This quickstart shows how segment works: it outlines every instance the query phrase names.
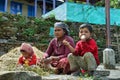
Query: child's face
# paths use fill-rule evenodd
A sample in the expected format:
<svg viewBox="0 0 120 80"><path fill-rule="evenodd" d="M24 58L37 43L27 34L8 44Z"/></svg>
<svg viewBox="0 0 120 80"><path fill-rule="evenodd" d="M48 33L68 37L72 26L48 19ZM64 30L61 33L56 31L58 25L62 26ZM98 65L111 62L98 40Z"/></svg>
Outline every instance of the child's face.
<svg viewBox="0 0 120 80"><path fill-rule="evenodd" d="M85 35L86 39L89 39L91 36L91 34L89 30L87 29L89 28L81 28L79 32L79 37L81 38L82 35Z"/></svg>
<svg viewBox="0 0 120 80"><path fill-rule="evenodd" d="M27 58L29 57L29 54L25 52L21 52L24 57Z"/></svg>

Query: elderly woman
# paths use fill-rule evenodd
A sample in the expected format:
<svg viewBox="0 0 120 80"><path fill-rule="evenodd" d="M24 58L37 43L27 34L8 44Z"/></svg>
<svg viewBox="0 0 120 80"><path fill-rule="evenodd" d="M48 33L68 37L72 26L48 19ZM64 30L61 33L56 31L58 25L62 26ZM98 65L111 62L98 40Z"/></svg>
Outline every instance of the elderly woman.
<svg viewBox="0 0 120 80"><path fill-rule="evenodd" d="M67 55L70 53L71 53L69 48L63 44L63 40L67 40L70 44L71 46L75 47L74 41L73 41L72 37L68 36L69 32L68 27L68 25L62 22L56 22L54 25L54 32L55 38L53 38L50 42L48 47L44 55L44 59L42 60L45 64L46 66L47 64L47 67L55 70L55 72L59 74L60 73L65 73L63 74L68 73L69 73L69 71L70 67L67 59Z"/></svg>

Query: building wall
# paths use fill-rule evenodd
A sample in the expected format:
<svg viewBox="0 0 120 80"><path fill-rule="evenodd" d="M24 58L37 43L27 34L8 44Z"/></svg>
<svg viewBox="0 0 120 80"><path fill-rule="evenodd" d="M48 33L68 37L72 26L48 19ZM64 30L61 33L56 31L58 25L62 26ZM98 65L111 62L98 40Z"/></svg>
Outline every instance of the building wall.
<svg viewBox="0 0 120 80"><path fill-rule="evenodd" d="M19 1L21 0L12 0L16 2L22 3L22 15L27 16L28 16L28 12L27 8L28 10L28 5L30 5L34 6L34 3L28 3L25 1L21 1L23 0ZM41 17L42 13L42 11L39 5L37 7L37 17ZM8 1L8 5L7 12L11 13L10 12L10 5L11 1L9 0Z"/></svg>

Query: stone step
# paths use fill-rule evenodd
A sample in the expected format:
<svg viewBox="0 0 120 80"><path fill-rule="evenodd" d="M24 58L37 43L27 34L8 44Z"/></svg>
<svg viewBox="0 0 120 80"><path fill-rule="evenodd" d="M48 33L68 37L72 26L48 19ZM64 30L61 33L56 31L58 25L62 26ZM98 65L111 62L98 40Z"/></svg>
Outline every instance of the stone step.
<svg viewBox="0 0 120 80"><path fill-rule="evenodd" d="M102 64L98 66L96 70L95 75L96 79L105 80L120 80L120 64L116 64L115 69L105 69L103 64Z"/></svg>
<svg viewBox="0 0 120 80"><path fill-rule="evenodd" d="M0 80L42 80L42 78L37 74L33 72L29 71L1 71L0 74Z"/></svg>
<svg viewBox="0 0 120 80"><path fill-rule="evenodd" d="M42 76L42 80L93 80L93 78L89 77L84 77L80 76L82 77L77 76L79 77L68 75L60 75L52 74L48 76Z"/></svg>

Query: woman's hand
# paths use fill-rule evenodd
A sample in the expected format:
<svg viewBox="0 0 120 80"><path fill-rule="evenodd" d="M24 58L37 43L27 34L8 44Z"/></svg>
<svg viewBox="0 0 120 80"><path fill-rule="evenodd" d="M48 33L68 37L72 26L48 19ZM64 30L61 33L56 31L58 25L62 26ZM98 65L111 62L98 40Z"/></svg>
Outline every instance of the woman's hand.
<svg viewBox="0 0 120 80"><path fill-rule="evenodd" d="M41 61L41 63L43 63L48 64L53 61L58 61L60 58L56 56L51 56L47 58L43 58Z"/></svg>
<svg viewBox="0 0 120 80"><path fill-rule="evenodd" d="M52 61L52 58L50 57L46 58L44 58L40 61L43 63L48 64Z"/></svg>
<svg viewBox="0 0 120 80"><path fill-rule="evenodd" d="M58 61L60 58L57 56L52 56L51 55L52 61Z"/></svg>
<svg viewBox="0 0 120 80"><path fill-rule="evenodd" d="M63 40L63 44L67 46L69 46L69 42L65 40Z"/></svg>
<svg viewBox="0 0 120 80"><path fill-rule="evenodd" d="M74 47L71 46L69 42L64 39L63 42L63 44L67 46L73 54L75 51Z"/></svg>

